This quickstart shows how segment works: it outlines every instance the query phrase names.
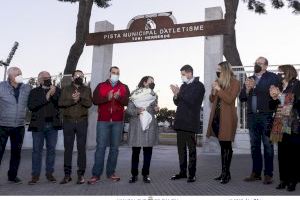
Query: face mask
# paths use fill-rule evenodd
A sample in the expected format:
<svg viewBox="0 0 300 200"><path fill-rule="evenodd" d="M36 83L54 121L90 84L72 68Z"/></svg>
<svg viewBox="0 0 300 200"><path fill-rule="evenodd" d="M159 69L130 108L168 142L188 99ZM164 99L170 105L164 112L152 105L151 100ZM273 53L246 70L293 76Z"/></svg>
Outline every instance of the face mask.
<svg viewBox="0 0 300 200"><path fill-rule="evenodd" d="M23 83L23 79L22 75L19 75L15 77L15 82L18 83L18 84Z"/></svg>
<svg viewBox="0 0 300 200"><path fill-rule="evenodd" d="M216 75L219 79L220 77L221 72L216 72Z"/></svg>
<svg viewBox="0 0 300 200"><path fill-rule="evenodd" d="M52 83L51 79L46 79L48 80L44 80L43 85L44 86L49 87L53 84Z"/></svg>
<svg viewBox="0 0 300 200"><path fill-rule="evenodd" d="M112 83L116 83L119 79L119 75L112 74L110 79Z"/></svg>
<svg viewBox="0 0 300 200"><path fill-rule="evenodd" d="M256 73L260 73L262 71L262 67L256 63L254 67L254 72Z"/></svg>
<svg viewBox="0 0 300 200"><path fill-rule="evenodd" d="M285 76L284 73L278 73L277 75L280 81L284 80Z"/></svg>
<svg viewBox="0 0 300 200"><path fill-rule="evenodd" d="M183 83L187 83L188 82L188 78L185 76L181 76L182 81Z"/></svg>
<svg viewBox="0 0 300 200"><path fill-rule="evenodd" d="M155 83L150 83L149 86L149 88L153 90L155 87Z"/></svg>
<svg viewBox="0 0 300 200"><path fill-rule="evenodd" d="M83 83L83 79L79 77L74 79L74 83L77 85L82 85Z"/></svg>

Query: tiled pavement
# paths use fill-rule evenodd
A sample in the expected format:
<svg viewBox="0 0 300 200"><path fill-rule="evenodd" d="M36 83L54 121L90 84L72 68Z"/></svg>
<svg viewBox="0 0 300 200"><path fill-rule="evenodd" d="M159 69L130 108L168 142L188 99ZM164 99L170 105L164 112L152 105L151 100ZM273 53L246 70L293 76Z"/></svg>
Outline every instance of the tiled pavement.
<svg viewBox="0 0 300 200"><path fill-rule="evenodd" d="M124 145L120 149L117 172L121 177L121 181L116 183L110 181L105 178L96 185L76 185L74 181L68 184L64 185L48 183L43 175L39 184L32 186L26 184L30 178L31 168L31 150L23 150L22 155L22 159L19 176L25 183L18 185L8 184L7 180L6 172L8 168L9 155L9 151L6 152L0 169L0 195L148 195L242 195L300 195L300 186L293 192L279 191L275 189L278 179L278 170L276 158L274 163L275 169L275 183L268 185L263 185L262 182L247 183L242 181L243 177L250 174L251 166L251 159L249 154L234 154L231 169L232 181L225 185L220 184L212 179L220 173L220 156L216 154L209 154L203 153L202 149L198 147L197 180L195 183L188 183L184 180L174 181L169 180L169 177L178 170L178 162L176 146L156 146L153 152L150 175L152 182L151 184L145 184L140 180L134 184L129 184L128 179L130 176L130 169L131 149ZM59 181L63 178L63 151L57 151L56 166L56 170L55 175ZM87 167L86 178L90 177L93 160L94 150L88 150L88 163ZM76 153L74 153L73 166L76 171ZM75 172L73 178L76 179Z"/></svg>

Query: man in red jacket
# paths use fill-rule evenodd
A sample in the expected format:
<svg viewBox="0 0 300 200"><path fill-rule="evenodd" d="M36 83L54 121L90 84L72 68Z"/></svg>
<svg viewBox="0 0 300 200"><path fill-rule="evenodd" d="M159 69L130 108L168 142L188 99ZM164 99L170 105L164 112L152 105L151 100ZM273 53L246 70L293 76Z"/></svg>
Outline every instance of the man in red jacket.
<svg viewBox="0 0 300 200"><path fill-rule="evenodd" d="M120 69L114 66L110 68L110 78L104 82L99 84L94 91L93 96L93 103L98 106L97 138L96 139L97 145L95 155L95 162L92 171L92 176L88 183L90 184L94 184L98 182L103 172L104 162L106 147L110 145L110 148L106 166L106 174L108 178L114 181L119 181L121 178L115 175L115 170L117 163L118 154L119 150L118 149L121 138L121 135L123 131L124 109L124 106L127 106L129 98L130 93L127 85L123 84L119 80Z"/></svg>

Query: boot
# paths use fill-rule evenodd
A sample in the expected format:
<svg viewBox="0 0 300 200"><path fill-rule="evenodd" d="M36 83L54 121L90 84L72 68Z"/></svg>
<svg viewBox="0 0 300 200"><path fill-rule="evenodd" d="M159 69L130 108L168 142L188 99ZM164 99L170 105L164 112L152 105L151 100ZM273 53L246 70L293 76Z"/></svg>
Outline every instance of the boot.
<svg viewBox="0 0 300 200"><path fill-rule="evenodd" d="M231 177L230 172L230 167L232 156L232 150L230 149L225 149L224 152L224 164L225 164L224 168L224 172L222 172L222 177L220 183L222 184L226 184L230 181Z"/></svg>
<svg viewBox="0 0 300 200"><path fill-rule="evenodd" d="M214 178L214 180L220 181L222 177L222 173L224 170L224 165L225 167L224 160L224 150L225 149L221 148L221 159L222 171L220 175L218 177Z"/></svg>

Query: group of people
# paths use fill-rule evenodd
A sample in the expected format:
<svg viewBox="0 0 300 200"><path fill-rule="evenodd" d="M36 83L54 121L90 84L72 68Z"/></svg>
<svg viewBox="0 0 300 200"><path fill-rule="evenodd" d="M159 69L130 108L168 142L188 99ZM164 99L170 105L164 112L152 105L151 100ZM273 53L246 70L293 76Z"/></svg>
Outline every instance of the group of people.
<svg viewBox="0 0 300 200"><path fill-rule="evenodd" d="M88 121L88 111L92 104L98 106L98 118L96 132L96 148L92 173L92 177L88 180L88 184L96 184L100 179L103 173L106 148L110 147L106 165L106 177L113 181L119 181L120 177L115 173L123 128L124 116L128 114L129 120L128 144L132 147L131 172L129 183L134 183L138 181L140 152L143 148L143 165L142 170L143 182L148 183L152 182L149 176L153 146L157 144L159 136L158 125L155 115L159 112L158 97L154 90L155 85L153 76L146 76L141 79L136 89L130 93L129 88L119 80L120 71L118 67L112 66L110 70L110 76L106 81L99 83L92 94L91 89L83 84L84 76L83 72L79 70L73 71L71 84L61 89L52 84L51 75L45 71L38 73L38 86L32 90L28 84L23 84L22 73L18 67L11 67L8 71L8 80L0 83L0 163L3 156L6 144L9 136L11 143L11 157L8 175L8 180L14 183L22 183L17 174L20 162L22 145L25 129L25 117L27 107L31 112L31 118L28 130L32 132L33 143L32 158L32 177L28 184L33 185L39 182L41 170L44 141L46 142L46 178L52 182L57 182L54 176L55 150L57 140L58 130L63 129L64 139L64 169L65 175L60 184L65 184L71 181L73 145L76 137L78 154L77 163L77 184L85 183L84 175L86 168L86 148ZM300 153L300 134L299 127L300 105L300 83L297 77L297 72L292 65L283 65L278 68L278 74L267 71L268 62L266 58L260 56L255 63L253 76L247 78L241 89L241 84L236 78L229 62L225 61L218 64L216 72L216 79L212 84L212 88L209 98L211 105L211 112L207 129L207 137L213 136L218 138L221 148L221 174L214 179L224 185L231 180L230 168L233 152L232 147L237 127L237 121L236 100L239 96L241 102L247 102L247 115L253 165L251 175L245 178L247 182L260 180L264 162L264 184L271 184L273 180L273 171L274 143L278 143L278 154L280 182L276 189L286 189L293 192L300 177L299 171L300 163L296 156ZM200 111L205 92L205 87L193 73L193 68L189 65L184 65L180 70L183 83L180 87L176 85L169 85L173 93L173 101L177 107L174 128L177 133L177 143L180 171L171 177L171 181L186 178L188 183L196 181L196 164L197 160L196 143L196 135L200 130ZM261 141L264 147L264 154L261 153Z"/></svg>

